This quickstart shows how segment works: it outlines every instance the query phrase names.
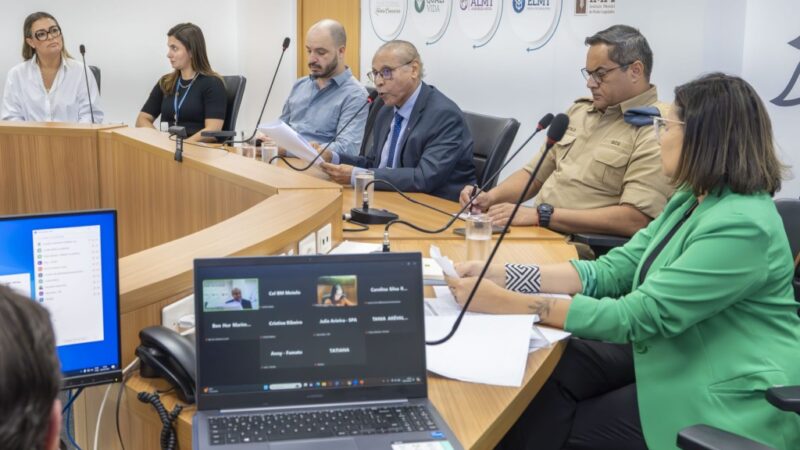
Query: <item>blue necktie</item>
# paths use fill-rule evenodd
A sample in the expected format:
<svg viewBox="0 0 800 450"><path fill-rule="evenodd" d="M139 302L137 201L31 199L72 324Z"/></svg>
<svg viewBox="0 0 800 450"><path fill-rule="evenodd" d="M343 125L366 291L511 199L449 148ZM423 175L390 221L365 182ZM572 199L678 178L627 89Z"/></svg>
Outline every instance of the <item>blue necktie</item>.
<svg viewBox="0 0 800 450"><path fill-rule="evenodd" d="M388 159L387 160L386 167L392 168L394 165L394 160L396 148L401 129L403 118L401 115L396 113L395 116L394 126L390 143Z"/></svg>

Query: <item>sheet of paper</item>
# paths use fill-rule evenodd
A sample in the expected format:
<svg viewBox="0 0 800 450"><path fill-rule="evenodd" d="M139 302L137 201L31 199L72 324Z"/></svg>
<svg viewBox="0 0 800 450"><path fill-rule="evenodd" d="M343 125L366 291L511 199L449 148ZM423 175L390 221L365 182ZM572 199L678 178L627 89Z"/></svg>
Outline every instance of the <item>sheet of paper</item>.
<svg viewBox="0 0 800 450"><path fill-rule="evenodd" d="M346 240L330 251L329 254L358 254L378 252L382 251L382 245L379 243L365 243Z"/></svg>
<svg viewBox="0 0 800 450"><path fill-rule="evenodd" d="M295 156L307 161L312 161L317 156L318 152L301 136L294 130L281 120L274 121L260 124L257 129L273 139L278 146L285 149ZM323 162L322 158L317 158L314 164L318 165Z"/></svg>
<svg viewBox="0 0 800 450"><path fill-rule="evenodd" d="M450 340L440 345L426 346L427 364L428 370L450 378L471 382L514 387L520 387L523 380L529 347L530 332L534 319L534 315L505 315L473 314L463 318L459 328ZM425 316L425 330L426 340L433 340L442 338L449 332L456 316Z"/></svg>
<svg viewBox="0 0 800 450"><path fill-rule="evenodd" d="M453 263L449 258L442 255L440 250L437 246L431 245L429 251L432 259L436 261L442 269L444 274L447 276L455 278L459 278L459 277L455 270Z"/></svg>

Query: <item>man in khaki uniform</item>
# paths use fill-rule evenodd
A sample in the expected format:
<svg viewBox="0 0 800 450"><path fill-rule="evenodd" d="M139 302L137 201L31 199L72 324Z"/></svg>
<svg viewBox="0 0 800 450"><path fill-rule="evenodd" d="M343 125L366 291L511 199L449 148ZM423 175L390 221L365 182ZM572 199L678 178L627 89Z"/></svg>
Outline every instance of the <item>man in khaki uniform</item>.
<svg viewBox="0 0 800 450"><path fill-rule="evenodd" d="M565 136L548 154L526 198L536 197L534 208L521 208L512 224L544 226L566 234L583 232L631 236L660 213L673 189L661 170L660 151L649 114L659 111L662 116L666 113L664 104L658 102L656 88L649 81L653 58L648 43L638 30L624 25L615 25L585 39L589 48L583 73L593 97L578 99L567 112L570 122ZM474 207L488 213L496 225L505 224L541 155L542 150L524 169L517 171L489 192L480 194L475 200ZM462 205L469 201L473 186L466 186L459 197Z"/></svg>

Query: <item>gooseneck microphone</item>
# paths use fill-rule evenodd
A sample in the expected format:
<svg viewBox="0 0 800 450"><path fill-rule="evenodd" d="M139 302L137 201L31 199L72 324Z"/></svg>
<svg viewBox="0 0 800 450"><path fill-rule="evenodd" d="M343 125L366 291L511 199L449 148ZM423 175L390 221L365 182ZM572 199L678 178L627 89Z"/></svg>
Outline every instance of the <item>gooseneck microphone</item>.
<svg viewBox="0 0 800 450"><path fill-rule="evenodd" d="M487 271L498 249L509 229L510 225L524 200L527 193L534 181L543 162L552 146L563 138L569 123L569 118L565 114L561 113L554 118L548 131L546 145L541 157L531 174L525 187L522 191L502 232L499 236L471 291L460 312L449 333L441 339L426 342L427 345L438 345L447 341L455 334Z"/></svg>
<svg viewBox="0 0 800 450"><path fill-rule="evenodd" d="M252 133L249 138L238 141L228 141L229 144L245 143L251 141L255 136L258 130L258 126L260 123L264 113L269 98L279 69L284 55L290 43L290 37L285 37L282 44L282 50L271 81L266 97Z"/></svg>
<svg viewBox="0 0 800 450"><path fill-rule="evenodd" d="M79 50L81 55L84 68L84 72L86 84L86 89L89 103L90 111L91 123L94 124L95 122L94 118L92 101L91 96L91 92L88 77L88 66L86 65L85 54L85 45L80 43Z"/></svg>
<svg viewBox="0 0 800 450"><path fill-rule="evenodd" d="M270 165L275 159L280 159L290 168L296 171L305 171L314 165L314 164L338 137L362 111L367 105L372 104L378 95L377 90L369 94L367 99L356 112L342 127L326 145L320 150L316 156L303 167L296 167L289 162L284 156L276 155L269 160Z"/></svg>
<svg viewBox="0 0 800 450"><path fill-rule="evenodd" d="M448 229L459 217L464 212L471 207L477 196L485 190L503 170L539 132L549 127L553 119L553 114L548 113L540 119L535 130L495 172L485 180L482 186L472 191L470 201L466 204L455 214L451 214L417 201L412 202L427 207L451 217L449 221L441 227L433 230L425 229L409 222L397 219L389 221L384 229L383 248L384 252L390 252L389 229L395 223L403 224L423 233L434 234L442 232ZM380 182L383 180L376 180L373 182ZM405 198L410 199L398 191Z"/></svg>

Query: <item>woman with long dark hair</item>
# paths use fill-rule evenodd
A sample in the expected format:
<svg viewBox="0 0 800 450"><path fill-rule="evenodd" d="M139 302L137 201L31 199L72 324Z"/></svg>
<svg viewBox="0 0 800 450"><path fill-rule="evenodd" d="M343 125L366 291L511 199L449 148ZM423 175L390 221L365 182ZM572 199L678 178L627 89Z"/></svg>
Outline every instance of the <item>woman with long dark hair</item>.
<svg viewBox="0 0 800 450"><path fill-rule="evenodd" d="M201 131L220 131L224 123L226 107L226 93L223 78L211 68L206 51L206 46L203 34L199 27L191 23L182 23L171 28L168 33L168 51L167 56L174 70L159 79L138 116L136 122L137 127L154 127L155 119L160 116L162 122L185 127L188 137L187 141L206 141L213 142L215 138L202 138Z"/></svg>

